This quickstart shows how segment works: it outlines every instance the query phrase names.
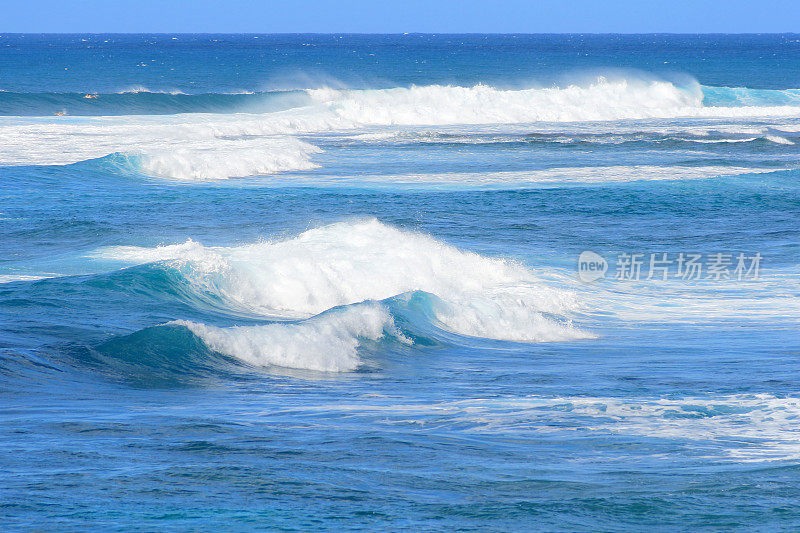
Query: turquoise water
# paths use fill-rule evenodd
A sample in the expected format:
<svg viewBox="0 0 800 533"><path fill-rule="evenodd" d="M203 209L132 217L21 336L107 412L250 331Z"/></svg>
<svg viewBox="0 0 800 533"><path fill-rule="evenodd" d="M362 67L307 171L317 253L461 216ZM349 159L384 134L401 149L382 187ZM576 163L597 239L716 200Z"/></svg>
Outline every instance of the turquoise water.
<svg viewBox="0 0 800 533"><path fill-rule="evenodd" d="M794 530L799 526L798 360L800 172L800 36L707 36L1 35L0 57L0 514L7 529L200 530L212 529L477 531ZM594 280L578 267L582 252L597 254L608 270ZM626 269L625 257L640 261L640 271ZM702 271L685 266L697 254Z"/></svg>

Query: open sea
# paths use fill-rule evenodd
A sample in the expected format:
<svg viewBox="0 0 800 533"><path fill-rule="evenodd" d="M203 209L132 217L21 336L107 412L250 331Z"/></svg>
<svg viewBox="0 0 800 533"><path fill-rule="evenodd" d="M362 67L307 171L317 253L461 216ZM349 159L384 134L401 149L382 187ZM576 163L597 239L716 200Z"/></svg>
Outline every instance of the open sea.
<svg viewBox="0 0 800 533"><path fill-rule="evenodd" d="M798 531L800 515L800 35L1 35L0 40L0 521L4 530L232 531Z"/></svg>

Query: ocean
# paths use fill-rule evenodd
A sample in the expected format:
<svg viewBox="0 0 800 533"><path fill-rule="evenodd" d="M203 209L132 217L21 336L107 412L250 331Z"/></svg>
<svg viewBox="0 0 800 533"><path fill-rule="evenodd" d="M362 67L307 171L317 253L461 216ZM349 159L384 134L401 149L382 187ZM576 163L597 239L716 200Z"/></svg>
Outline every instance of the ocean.
<svg viewBox="0 0 800 533"><path fill-rule="evenodd" d="M0 517L6 530L555 531L668 531L795 530L800 528L800 163L800 35L2 35L0 45Z"/></svg>

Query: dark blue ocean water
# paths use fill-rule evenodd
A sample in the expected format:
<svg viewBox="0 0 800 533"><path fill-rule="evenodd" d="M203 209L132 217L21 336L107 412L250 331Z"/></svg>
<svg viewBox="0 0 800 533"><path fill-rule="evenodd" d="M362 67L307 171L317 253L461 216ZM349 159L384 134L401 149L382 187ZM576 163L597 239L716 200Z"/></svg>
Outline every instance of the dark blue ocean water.
<svg viewBox="0 0 800 533"><path fill-rule="evenodd" d="M0 54L0 515L5 529L483 531L794 530L800 527L800 334L800 164L800 36L394 35L1 35ZM603 276L588 270L588 262L606 265Z"/></svg>

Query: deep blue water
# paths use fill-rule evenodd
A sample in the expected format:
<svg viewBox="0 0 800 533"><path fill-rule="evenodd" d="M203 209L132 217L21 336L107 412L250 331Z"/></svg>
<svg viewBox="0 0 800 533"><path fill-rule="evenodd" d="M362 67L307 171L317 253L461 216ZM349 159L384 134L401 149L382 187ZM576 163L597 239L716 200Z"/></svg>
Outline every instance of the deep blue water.
<svg viewBox="0 0 800 533"><path fill-rule="evenodd" d="M794 530L800 527L800 361L800 183L800 36L394 35L1 35L0 51L0 516L6 529L479 531ZM579 256L589 250L607 262L606 276L591 281L579 273ZM699 254L700 273L680 275L690 255ZM625 275L625 256L641 259L639 275ZM667 258L666 279L650 265Z"/></svg>

